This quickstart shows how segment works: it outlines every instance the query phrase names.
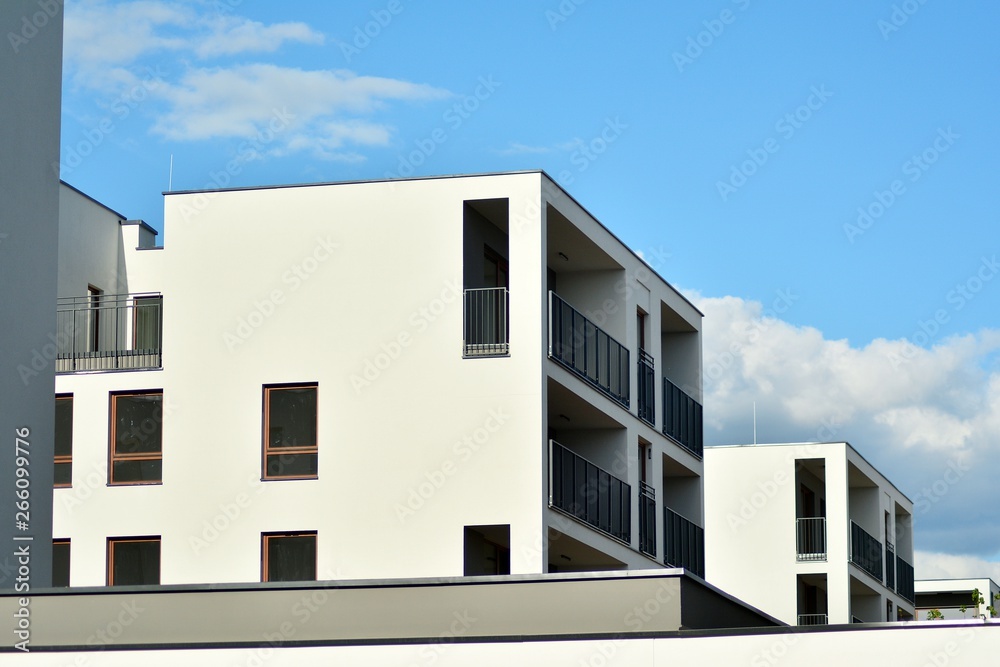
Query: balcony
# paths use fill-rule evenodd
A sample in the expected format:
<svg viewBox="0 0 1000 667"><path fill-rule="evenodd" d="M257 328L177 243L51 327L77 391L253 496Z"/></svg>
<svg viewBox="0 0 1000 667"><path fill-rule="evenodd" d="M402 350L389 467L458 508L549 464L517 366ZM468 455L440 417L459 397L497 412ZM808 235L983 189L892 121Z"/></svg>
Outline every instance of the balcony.
<svg viewBox="0 0 1000 667"><path fill-rule="evenodd" d="M509 354L509 308L507 287L464 289L464 357L475 357L505 356Z"/></svg>
<svg viewBox="0 0 1000 667"><path fill-rule="evenodd" d="M67 297L57 299L57 344L56 373L153 369L162 367L162 296L158 294L102 294L83 297Z"/></svg>
<svg viewBox="0 0 1000 667"><path fill-rule="evenodd" d="M705 577L704 542L704 529L668 508L664 509L664 546L665 552L664 563L669 566L683 568L701 577Z"/></svg>
<svg viewBox="0 0 1000 667"><path fill-rule="evenodd" d="M549 440L550 462L549 470L550 506L560 510L598 530L627 544L631 541L631 518L630 485L553 440Z"/></svg>
<svg viewBox="0 0 1000 667"><path fill-rule="evenodd" d="M851 525L851 556L850 561L877 580L882 583L882 544L852 520Z"/></svg>
<svg viewBox="0 0 1000 667"><path fill-rule="evenodd" d="M549 356L557 361L615 401L628 409L630 400L629 391L629 351L614 339L550 290Z"/></svg>
<svg viewBox="0 0 1000 667"><path fill-rule="evenodd" d="M824 613L825 614L799 614L797 617L797 626L807 626L828 625L828 615Z"/></svg>
<svg viewBox="0 0 1000 667"><path fill-rule="evenodd" d="M665 377L663 383L664 420L663 433L674 440L697 457L702 458L703 454L703 435L702 406Z"/></svg>
<svg viewBox="0 0 1000 667"><path fill-rule="evenodd" d="M826 538L826 517L813 517L811 518L796 518L797 544L797 561L827 561Z"/></svg>
<svg viewBox="0 0 1000 667"><path fill-rule="evenodd" d="M640 481L639 508L639 547L641 552L655 558L656 550L656 513L655 490L650 485Z"/></svg>
<svg viewBox="0 0 1000 667"><path fill-rule="evenodd" d="M637 366L638 408L638 416L650 425L655 427L655 382L654 359L640 348Z"/></svg>
<svg viewBox="0 0 1000 667"><path fill-rule="evenodd" d="M914 571L913 566L898 556L896 556L896 583L895 589L898 595L912 604L915 604L914 577Z"/></svg>

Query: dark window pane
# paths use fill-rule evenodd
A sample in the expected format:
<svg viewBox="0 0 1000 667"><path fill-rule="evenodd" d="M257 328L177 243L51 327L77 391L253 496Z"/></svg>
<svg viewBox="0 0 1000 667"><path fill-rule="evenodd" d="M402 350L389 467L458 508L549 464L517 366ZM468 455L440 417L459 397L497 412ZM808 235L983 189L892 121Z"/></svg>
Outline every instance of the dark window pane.
<svg viewBox="0 0 1000 667"><path fill-rule="evenodd" d="M56 456L72 456L73 418L73 399L71 398L57 398L55 405L55 442L54 444Z"/></svg>
<svg viewBox="0 0 1000 667"><path fill-rule="evenodd" d="M54 469L54 483L58 486L62 486L71 485L72 481L72 463L56 463Z"/></svg>
<svg viewBox="0 0 1000 667"><path fill-rule="evenodd" d="M55 587L68 587L70 583L70 544L68 541L53 542L52 563L52 585Z"/></svg>
<svg viewBox="0 0 1000 667"><path fill-rule="evenodd" d="M125 482L162 482L162 460L121 460L113 462L112 475L112 482L116 483Z"/></svg>
<svg viewBox="0 0 1000 667"><path fill-rule="evenodd" d="M283 477L316 476L318 472L318 454L284 454L267 456L267 477Z"/></svg>
<svg viewBox="0 0 1000 667"><path fill-rule="evenodd" d="M304 535L302 536L266 536L267 562L268 570L266 574L267 581L303 581L316 579L316 535Z"/></svg>
<svg viewBox="0 0 1000 667"><path fill-rule="evenodd" d="M160 540L145 540L143 541L119 541L113 543L111 551L113 559L112 566L112 585L158 585L160 578Z"/></svg>
<svg viewBox="0 0 1000 667"><path fill-rule="evenodd" d="M135 299L134 346L136 350L160 350L161 330L161 319L162 297L144 297Z"/></svg>
<svg viewBox="0 0 1000 667"><path fill-rule="evenodd" d="M308 447L317 445L316 426L316 416L317 396L315 387L302 388L272 389L268 392L269 400L268 436L270 447Z"/></svg>
<svg viewBox="0 0 1000 667"><path fill-rule="evenodd" d="M162 395L158 394L116 396L115 454L120 454L161 452Z"/></svg>

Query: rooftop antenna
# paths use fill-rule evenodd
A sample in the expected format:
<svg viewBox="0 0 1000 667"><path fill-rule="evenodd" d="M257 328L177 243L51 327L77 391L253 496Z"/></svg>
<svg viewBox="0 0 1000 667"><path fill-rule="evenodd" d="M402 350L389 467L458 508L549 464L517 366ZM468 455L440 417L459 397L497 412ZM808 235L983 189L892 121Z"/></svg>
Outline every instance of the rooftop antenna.
<svg viewBox="0 0 1000 667"><path fill-rule="evenodd" d="M753 401L753 444L757 446L757 434L756 413L756 403L757 402Z"/></svg>
<svg viewBox="0 0 1000 667"><path fill-rule="evenodd" d="M168 182L168 192L172 191L172 183L173 161L173 154L171 154L170 157L169 169Z"/></svg>

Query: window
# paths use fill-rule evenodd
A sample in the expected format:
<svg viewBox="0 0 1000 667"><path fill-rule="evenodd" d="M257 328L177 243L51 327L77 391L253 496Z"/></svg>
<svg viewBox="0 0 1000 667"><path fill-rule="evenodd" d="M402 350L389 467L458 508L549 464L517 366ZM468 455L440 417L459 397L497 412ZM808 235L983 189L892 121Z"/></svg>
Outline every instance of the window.
<svg viewBox="0 0 1000 667"><path fill-rule="evenodd" d="M264 479L316 478L318 473L317 411L317 385L312 385L274 386L264 388L264 432L263 473Z"/></svg>
<svg viewBox="0 0 1000 667"><path fill-rule="evenodd" d="M160 549L161 541L159 536L148 537L108 538L108 586L129 585L158 585L160 581Z"/></svg>
<svg viewBox="0 0 1000 667"><path fill-rule="evenodd" d="M70 583L70 540L66 539L57 539L53 541L52 556L52 587L69 587Z"/></svg>
<svg viewBox="0 0 1000 667"><path fill-rule="evenodd" d="M89 284L88 289L88 299L87 346L88 351L95 352L100 350L100 339L101 333L100 320L101 300L102 290Z"/></svg>
<svg viewBox="0 0 1000 667"><path fill-rule="evenodd" d="M509 525L500 525L464 526L464 576L493 575L503 575L510 574L510 529Z"/></svg>
<svg viewBox="0 0 1000 667"><path fill-rule="evenodd" d="M69 487L72 483L72 450L73 428L73 399L72 395L56 397L55 407L54 462L54 487Z"/></svg>
<svg viewBox="0 0 1000 667"><path fill-rule="evenodd" d="M157 350L161 349L162 331L162 296L144 296L134 298L133 333L133 350Z"/></svg>
<svg viewBox="0 0 1000 667"><path fill-rule="evenodd" d="M308 581L316 579L316 554L317 532L304 532L302 533L286 533L262 534L262 581Z"/></svg>
<svg viewBox="0 0 1000 667"><path fill-rule="evenodd" d="M162 391L121 394L112 394L111 399L111 459L109 467L111 484L149 484L162 482Z"/></svg>

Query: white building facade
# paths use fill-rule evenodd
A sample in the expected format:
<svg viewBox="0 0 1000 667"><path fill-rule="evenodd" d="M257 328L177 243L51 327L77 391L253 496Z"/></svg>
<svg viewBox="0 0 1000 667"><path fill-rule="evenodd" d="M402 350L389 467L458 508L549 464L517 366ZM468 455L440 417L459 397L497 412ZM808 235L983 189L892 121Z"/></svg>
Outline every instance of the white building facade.
<svg viewBox="0 0 1000 667"><path fill-rule="evenodd" d="M912 502L872 466L848 442L710 447L705 449L706 545L708 581L792 626L912 620L914 616Z"/></svg>
<svg viewBox="0 0 1000 667"><path fill-rule="evenodd" d="M54 519L58 580L76 586L413 577L677 567L704 574L701 403L701 314L542 172L518 173L166 194L163 247L154 247L154 233L64 185L61 216L59 324L64 336L57 367L56 489Z"/></svg>

